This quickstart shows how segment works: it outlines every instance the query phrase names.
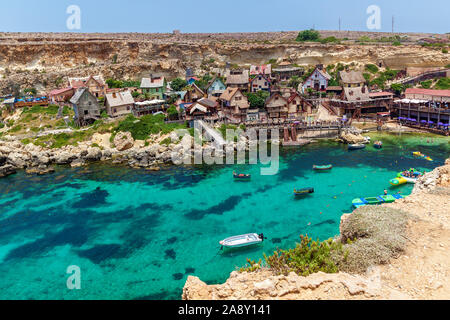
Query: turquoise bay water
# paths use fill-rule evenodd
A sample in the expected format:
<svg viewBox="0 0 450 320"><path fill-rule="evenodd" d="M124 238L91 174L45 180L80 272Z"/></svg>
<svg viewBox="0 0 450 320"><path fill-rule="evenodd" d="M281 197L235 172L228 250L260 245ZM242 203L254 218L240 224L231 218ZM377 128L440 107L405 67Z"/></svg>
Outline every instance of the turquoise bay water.
<svg viewBox="0 0 450 320"><path fill-rule="evenodd" d="M341 214L352 211L351 200L357 197L379 195L386 189L406 195L412 191L412 184L391 188L388 182L400 170L413 167L429 170L444 163L450 152L448 140L442 139L427 143L425 138L385 136L385 146L381 151L369 146L364 150L348 152L344 146L327 142L309 145L300 149L287 149L282 152L279 174L272 176L259 176L259 166L241 165L227 166L171 167L158 173L99 164L75 169L61 167L53 174L40 177L26 175L22 172L0 180L0 299L180 299L182 288L188 275L194 275L211 284L226 281L230 272L245 264L247 258L258 259L276 249L294 246L300 234L308 234L314 238L326 239L338 234ZM230 236L249 232L264 233L268 238L261 247L229 253L220 253L218 241ZM66 268L74 264L81 268L81 290L68 290ZM303 199L294 199L293 188L314 187L317 192ZM251 182L233 182L232 170L253 174ZM331 172L317 173L312 170L313 164L325 164L332 163L334 167ZM417 150L434 158L433 162L413 158L410 153Z"/></svg>

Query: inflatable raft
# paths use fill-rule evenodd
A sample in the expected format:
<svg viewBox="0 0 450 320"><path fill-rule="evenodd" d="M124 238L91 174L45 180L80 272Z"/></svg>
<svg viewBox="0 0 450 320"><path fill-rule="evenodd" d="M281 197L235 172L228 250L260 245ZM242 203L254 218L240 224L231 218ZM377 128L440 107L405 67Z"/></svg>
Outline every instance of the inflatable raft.
<svg viewBox="0 0 450 320"><path fill-rule="evenodd" d="M399 177L392 179L389 181L392 186L397 186L408 183L408 180L404 177L400 176L402 177Z"/></svg>
<svg viewBox="0 0 450 320"><path fill-rule="evenodd" d="M418 157L424 159L428 161L432 161L434 160L430 157L425 155L418 151L414 152L412 152L413 156Z"/></svg>
<svg viewBox="0 0 450 320"><path fill-rule="evenodd" d="M382 195L374 197L358 198L354 199L352 202L353 207L357 208L363 206L370 205L374 205L386 203L391 203L398 199L402 199L404 197L399 194L396 194L392 195L388 194L390 195Z"/></svg>

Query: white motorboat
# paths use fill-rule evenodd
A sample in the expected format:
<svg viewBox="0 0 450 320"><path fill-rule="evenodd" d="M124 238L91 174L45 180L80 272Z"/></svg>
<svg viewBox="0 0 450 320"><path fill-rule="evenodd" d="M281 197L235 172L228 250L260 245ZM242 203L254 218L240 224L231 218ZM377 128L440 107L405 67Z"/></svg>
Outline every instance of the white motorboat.
<svg viewBox="0 0 450 320"><path fill-rule="evenodd" d="M223 247L230 248L236 248L254 245L261 243L264 241L264 235L262 234L259 235L255 233L251 233L247 234L230 237L219 242Z"/></svg>

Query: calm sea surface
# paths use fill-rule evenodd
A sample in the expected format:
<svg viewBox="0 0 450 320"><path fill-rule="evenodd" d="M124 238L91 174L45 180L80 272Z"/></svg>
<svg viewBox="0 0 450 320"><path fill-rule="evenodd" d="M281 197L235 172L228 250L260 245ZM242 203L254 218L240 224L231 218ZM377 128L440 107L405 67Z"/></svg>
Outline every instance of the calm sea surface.
<svg viewBox="0 0 450 320"><path fill-rule="evenodd" d="M388 181L400 171L412 167L429 170L441 165L450 154L449 139L444 137L373 135L372 140L379 138L384 141L384 149L376 150L370 144L366 149L350 152L342 145L330 142L323 142L296 149L285 149L281 154L280 172L274 176L260 176L259 165L174 167L155 172L98 164L85 168L58 167L55 173L40 177L27 175L22 172L0 180L0 299L180 299L183 286L188 275L196 275L208 283L224 282L236 267L244 266L247 258L259 259L264 252L271 253L274 249L293 247L301 234L307 234L315 238L326 239L338 234L341 214L351 212L351 200L357 197L381 195L384 189L408 195L412 189L412 184L391 188ZM218 241L230 236L250 232L264 233L268 238L261 247L224 254L219 251ZM81 290L68 290L66 268L72 264L81 268ZM303 199L294 199L293 188L314 187L317 192ZM251 182L233 182L232 170L253 174ZM331 172L317 173L312 170L313 164L334 164ZM419 151L434 158L433 162L412 158L411 151Z"/></svg>

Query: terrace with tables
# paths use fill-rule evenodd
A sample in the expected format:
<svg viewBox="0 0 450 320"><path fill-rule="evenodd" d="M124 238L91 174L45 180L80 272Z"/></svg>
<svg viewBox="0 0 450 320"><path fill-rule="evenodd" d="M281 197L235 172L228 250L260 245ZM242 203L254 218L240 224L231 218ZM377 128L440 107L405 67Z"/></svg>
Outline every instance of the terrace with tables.
<svg viewBox="0 0 450 320"><path fill-rule="evenodd" d="M395 115L401 124L411 127L420 129L424 129L431 132L442 134L449 135L450 117L450 109L449 107L450 103L415 99L403 99L394 101L393 111L393 115Z"/></svg>

